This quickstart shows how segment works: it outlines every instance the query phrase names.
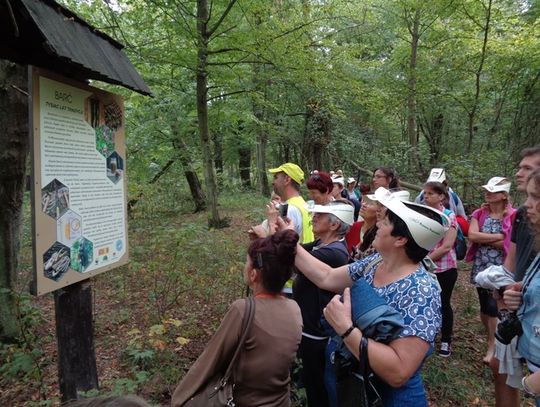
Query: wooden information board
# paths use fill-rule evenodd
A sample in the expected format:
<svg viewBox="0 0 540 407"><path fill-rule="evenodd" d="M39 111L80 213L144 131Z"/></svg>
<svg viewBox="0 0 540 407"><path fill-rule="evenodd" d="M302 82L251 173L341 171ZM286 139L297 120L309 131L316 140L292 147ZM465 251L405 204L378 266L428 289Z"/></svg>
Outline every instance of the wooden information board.
<svg viewBox="0 0 540 407"><path fill-rule="evenodd" d="M32 201L34 268L33 294L38 295L50 292L125 264L128 260L126 154L123 100L120 96L76 82L37 68L32 68L31 78L32 190Z"/></svg>

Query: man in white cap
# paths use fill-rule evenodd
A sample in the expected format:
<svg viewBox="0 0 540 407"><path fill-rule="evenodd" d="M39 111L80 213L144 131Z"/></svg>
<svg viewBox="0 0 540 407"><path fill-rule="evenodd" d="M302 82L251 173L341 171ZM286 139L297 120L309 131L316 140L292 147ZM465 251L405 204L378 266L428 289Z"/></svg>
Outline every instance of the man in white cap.
<svg viewBox="0 0 540 407"><path fill-rule="evenodd" d="M448 193L450 197L448 204L450 210L456 214L456 215L467 219L467 216L461 200L455 191L452 190L452 188L448 187L446 177L445 170L441 168L433 168L426 182L439 182L445 185L448 189ZM416 197L415 202L418 203L424 204L424 198L423 191Z"/></svg>
<svg viewBox="0 0 540 407"><path fill-rule="evenodd" d="M275 193L280 196L281 201L288 204L287 217L292 220L295 227L295 231L299 234L301 243L308 243L314 240L311 224L311 219L307 209L307 204L304 199L300 196L300 186L304 180L304 172L299 166L293 163L285 163L278 167L267 170L274 175L272 185Z"/></svg>

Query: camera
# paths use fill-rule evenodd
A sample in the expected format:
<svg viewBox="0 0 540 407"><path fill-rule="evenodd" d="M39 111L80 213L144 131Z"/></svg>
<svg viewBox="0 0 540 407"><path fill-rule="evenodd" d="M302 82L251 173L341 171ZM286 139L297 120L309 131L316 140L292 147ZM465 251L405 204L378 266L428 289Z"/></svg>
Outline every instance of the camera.
<svg viewBox="0 0 540 407"><path fill-rule="evenodd" d="M496 339L501 343L505 345L509 344L515 336L519 336L523 334L523 331L521 323L516 313L516 312L501 311L500 316L501 320L497 327L495 335Z"/></svg>
<svg viewBox="0 0 540 407"><path fill-rule="evenodd" d="M276 204L275 206L276 208L279 212L280 216L284 219L287 217L288 209L288 204L286 203L282 203L280 204Z"/></svg>

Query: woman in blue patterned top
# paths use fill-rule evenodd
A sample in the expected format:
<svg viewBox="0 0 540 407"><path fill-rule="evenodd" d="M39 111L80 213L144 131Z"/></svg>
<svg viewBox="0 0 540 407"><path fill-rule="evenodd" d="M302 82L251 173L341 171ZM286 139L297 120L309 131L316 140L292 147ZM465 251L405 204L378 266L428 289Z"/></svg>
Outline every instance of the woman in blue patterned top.
<svg viewBox="0 0 540 407"><path fill-rule="evenodd" d="M337 294L323 311L326 319L343 340L348 349L359 359L359 346L365 340L363 332L352 323L351 300L356 304L363 299L351 298L349 287L363 278L392 307L402 315L405 325L398 338L386 344L368 338L368 357L371 368L384 384L381 395L385 406L409 406L420 407L428 405L420 373L424 359L432 352L434 340L441 326L441 306L439 289L435 279L428 274L421 261L445 234L444 220L448 221L443 213L422 205L402 202L381 186L375 193L376 198L386 209L385 215L378 223L378 229L373 245L378 253L349 265L333 269L299 248L295 263L300 270L319 287L338 293L343 292L343 303Z"/></svg>

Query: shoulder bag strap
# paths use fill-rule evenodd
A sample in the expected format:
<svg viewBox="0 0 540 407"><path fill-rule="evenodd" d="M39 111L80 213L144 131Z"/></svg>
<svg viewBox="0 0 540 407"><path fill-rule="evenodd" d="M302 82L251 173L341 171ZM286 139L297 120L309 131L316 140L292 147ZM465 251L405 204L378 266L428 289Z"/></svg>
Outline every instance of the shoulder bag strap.
<svg viewBox="0 0 540 407"><path fill-rule="evenodd" d="M367 346L368 348L368 339L362 333L362 336L359 347L359 355L358 374L362 376L363 378L365 374L366 374L368 369L367 367L369 362L368 361Z"/></svg>
<svg viewBox="0 0 540 407"><path fill-rule="evenodd" d="M375 385L374 380L374 376L372 370L370 366L368 354L368 338L363 335L359 347L359 355L360 357L358 367L358 374L363 377L364 384L366 391L366 395L368 404L367 405L371 407L383 407L383 403L379 391Z"/></svg>
<svg viewBox="0 0 540 407"><path fill-rule="evenodd" d="M527 269L525 273L525 277L523 278L522 291L522 295L524 295L529 285L535 276L540 270L540 251L533 260Z"/></svg>
<svg viewBox="0 0 540 407"><path fill-rule="evenodd" d="M252 324L255 312L255 301L253 297L249 297L245 299L245 309L244 316L242 322L242 327L240 339L234 354L222 379L222 384L226 383L231 375L234 368L242 347L245 342L248 333Z"/></svg>

